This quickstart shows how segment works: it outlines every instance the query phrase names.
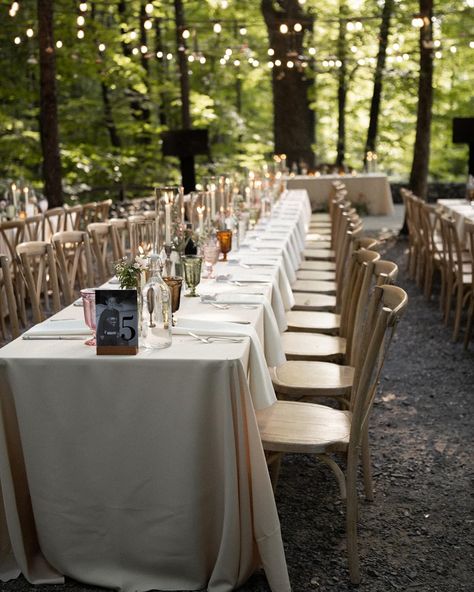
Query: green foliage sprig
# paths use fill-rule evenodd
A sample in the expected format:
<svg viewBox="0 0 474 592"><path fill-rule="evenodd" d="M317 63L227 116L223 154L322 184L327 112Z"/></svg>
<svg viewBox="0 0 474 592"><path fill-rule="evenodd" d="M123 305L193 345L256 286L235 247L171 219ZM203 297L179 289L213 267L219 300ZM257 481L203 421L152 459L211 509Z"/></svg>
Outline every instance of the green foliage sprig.
<svg viewBox="0 0 474 592"><path fill-rule="evenodd" d="M131 261L125 257L115 264L114 268L115 274L118 279L122 289L138 289L140 284L141 272L149 269L149 260L150 259L136 256L135 260Z"/></svg>

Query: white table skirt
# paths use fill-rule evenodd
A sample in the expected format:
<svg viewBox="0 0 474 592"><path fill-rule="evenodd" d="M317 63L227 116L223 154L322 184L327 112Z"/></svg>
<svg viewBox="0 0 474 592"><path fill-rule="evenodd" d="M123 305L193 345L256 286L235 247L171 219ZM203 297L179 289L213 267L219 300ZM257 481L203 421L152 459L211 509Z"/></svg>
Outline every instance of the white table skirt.
<svg viewBox="0 0 474 592"><path fill-rule="evenodd" d="M248 383L249 342L203 344L186 335L174 335L172 348L140 352L138 356L95 356L95 350L79 341L13 341L0 351L0 481L5 513L0 512L0 580L16 577L20 570L31 584L62 583L64 575L97 586L110 587L128 592L155 589L177 590L206 588L210 592L227 592L243 584L261 563L273 592L288 592L290 588L278 518ZM250 321L264 341L263 307L251 309L232 305L229 310L216 310L200 301L183 297L179 317ZM279 207L283 218L293 211L296 228L308 217L307 196L297 198L289 192L287 198L292 207ZM250 284L242 290L272 295L275 281L267 284ZM82 315L82 308L68 307L57 316ZM283 264L283 257L271 273L277 278Z"/></svg>
<svg viewBox="0 0 474 592"><path fill-rule="evenodd" d="M377 173L372 174L344 175L345 176L333 175L307 176L298 175L294 177L288 177L287 182L288 189L307 189L313 211L327 206L329 197L331 194L333 181L339 181L344 183L348 192L347 197L355 204L364 204L367 208L368 213L374 215L392 215L394 211L390 185L386 175Z"/></svg>

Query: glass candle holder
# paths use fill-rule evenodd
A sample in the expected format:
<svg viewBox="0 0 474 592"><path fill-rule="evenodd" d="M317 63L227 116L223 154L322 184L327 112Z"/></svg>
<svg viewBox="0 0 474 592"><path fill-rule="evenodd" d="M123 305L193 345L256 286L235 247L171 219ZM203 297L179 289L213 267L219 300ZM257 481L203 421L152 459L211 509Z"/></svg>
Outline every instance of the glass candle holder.
<svg viewBox="0 0 474 592"><path fill-rule="evenodd" d="M163 279L170 289L171 295L172 315L179 310L182 285L183 278L174 276L176 277L163 277ZM175 325L175 320L173 315L173 325Z"/></svg>
<svg viewBox="0 0 474 592"><path fill-rule="evenodd" d="M182 260L184 268L184 276L186 284L190 291L185 296L191 297L195 297L199 295L196 292L196 287L200 282L201 277L202 257L195 255L189 255L182 257Z"/></svg>
<svg viewBox="0 0 474 592"><path fill-rule="evenodd" d="M223 261L227 261L227 253L231 251L232 245L232 230L222 230L217 232L217 238L219 242L220 250L223 255Z"/></svg>

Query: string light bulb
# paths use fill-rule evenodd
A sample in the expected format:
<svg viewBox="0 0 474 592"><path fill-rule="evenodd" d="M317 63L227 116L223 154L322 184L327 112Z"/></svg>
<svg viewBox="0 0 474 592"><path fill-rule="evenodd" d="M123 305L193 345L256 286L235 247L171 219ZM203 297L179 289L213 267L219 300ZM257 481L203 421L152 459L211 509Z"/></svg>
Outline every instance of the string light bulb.
<svg viewBox="0 0 474 592"><path fill-rule="evenodd" d="M142 54L146 54L148 51L148 47L145 45L141 45L140 50Z"/></svg>
<svg viewBox="0 0 474 592"><path fill-rule="evenodd" d="M312 56L316 55L316 49L317 48L311 47L308 49L308 53Z"/></svg>
<svg viewBox="0 0 474 592"><path fill-rule="evenodd" d="M139 53L139 49L136 47L135 46L132 50L132 55L138 55Z"/></svg>
<svg viewBox="0 0 474 592"><path fill-rule="evenodd" d="M61 49L63 46L63 42L61 40L57 40L56 43L56 47L57 49Z"/></svg>
<svg viewBox="0 0 474 592"><path fill-rule="evenodd" d="M153 13L154 9L154 7L152 3L147 3L145 6L145 10L146 14L151 15Z"/></svg>
<svg viewBox="0 0 474 592"><path fill-rule="evenodd" d="M237 59L233 61L234 65L235 66L237 67L240 66L240 62L241 64L240 60Z"/></svg>
<svg viewBox="0 0 474 592"><path fill-rule="evenodd" d="M83 27L85 23L85 19L84 17L85 16L79 15L76 20L78 26Z"/></svg>
<svg viewBox="0 0 474 592"><path fill-rule="evenodd" d="M201 64L205 64L206 62L207 61L205 56L200 56L199 60Z"/></svg>
<svg viewBox="0 0 474 592"><path fill-rule="evenodd" d="M422 28L424 25L424 20L421 16L417 16L413 18L411 22L412 26L416 28Z"/></svg>
<svg viewBox="0 0 474 592"><path fill-rule="evenodd" d="M274 65L278 67L281 66L281 60L277 59L276 59L274 63L276 64Z"/></svg>
<svg viewBox="0 0 474 592"><path fill-rule="evenodd" d="M269 56L273 56L275 53L275 52L273 48L269 48L267 51L267 53Z"/></svg>
<svg viewBox="0 0 474 592"><path fill-rule="evenodd" d="M17 45L21 44L21 37L18 36L14 38L14 43Z"/></svg>
<svg viewBox="0 0 474 592"><path fill-rule="evenodd" d="M106 48L105 44L104 43L100 43L98 47L98 49L100 52L104 52Z"/></svg>
<svg viewBox="0 0 474 592"><path fill-rule="evenodd" d="M28 28L26 31L26 35L28 38L32 38L34 36L34 32L32 28Z"/></svg>
<svg viewBox="0 0 474 592"><path fill-rule="evenodd" d="M222 29L222 25L220 23L216 22L215 24L214 22L213 29L214 33L219 34L221 33Z"/></svg>
<svg viewBox="0 0 474 592"><path fill-rule="evenodd" d="M185 39L188 39L190 36L190 31L188 29L184 29L182 33L182 37Z"/></svg>
<svg viewBox="0 0 474 592"><path fill-rule="evenodd" d="M302 27L301 23L295 23L293 28L294 28L295 33L296 32L300 32L302 31Z"/></svg>
<svg viewBox="0 0 474 592"><path fill-rule="evenodd" d="M286 64L287 68L291 69L292 68L294 67L294 62L290 60L288 60Z"/></svg>
<svg viewBox="0 0 474 592"><path fill-rule="evenodd" d="M135 40L137 37L137 32L135 31L131 31L129 36L131 40Z"/></svg>
<svg viewBox="0 0 474 592"><path fill-rule="evenodd" d="M280 25L279 29L280 33L284 34L288 33L288 25L284 23Z"/></svg>
<svg viewBox="0 0 474 592"><path fill-rule="evenodd" d="M80 28L77 32L77 38L79 39L83 39L85 36L85 34L83 30L81 29Z"/></svg>
<svg viewBox="0 0 474 592"><path fill-rule="evenodd" d="M245 35L247 34L247 28L245 27L241 27L239 30L240 35L244 36Z"/></svg>
<svg viewBox="0 0 474 592"><path fill-rule="evenodd" d="M86 12L88 10L88 6L86 2L81 2L79 5L79 10L82 12Z"/></svg>
<svg viewBox="0 0 474 592"><path fill-rule="evenodd" d="M152 28L152 21L148 19L144 21L144 26L145 30L151 30Z"/></svg>

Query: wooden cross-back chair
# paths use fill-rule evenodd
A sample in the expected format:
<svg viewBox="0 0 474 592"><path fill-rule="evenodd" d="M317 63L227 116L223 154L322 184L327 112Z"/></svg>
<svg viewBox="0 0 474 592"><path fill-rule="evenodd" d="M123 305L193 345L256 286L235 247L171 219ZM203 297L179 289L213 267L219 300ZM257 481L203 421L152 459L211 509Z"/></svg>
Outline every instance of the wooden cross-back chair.
<svg viewBox="0 0 474 592"><path fill-rule="evenodd" d="M66 213L64 208L60 207L56 207L47 210L43 215L42 240L46 241L50 241L52 236L56 233L60 232L64 230L65 226Z"/></svg>
<svg viewBox="0 0 474 592"><path fill-rule="evenodd" d="M57 266L53 248L50 242L44 241L32 241L19 244L16 249L21 266L21 270L25 281L27 292L31 306L33 324L39 323L49 316L59 311L61 307L59 287L57 272Z"/></svg>
<svg viewBox="0 0 474 592"><path fill-rule="evenodd" d="M444 291L445 281L444 283L443 246L440 231L440 211L438 206L422 202L419 205L419 220L421 227L421 242L422 240L421 253L422 263L421 263L423 278L423 290L425 298L429 300L431 296L433 283L433 278L435 271L439 272L441 277L441 298L440 300L441 308L444 304L445 296Z"/></svg>
<svg viewBox="0 0 474 592"><path fill-rule="evenodd" d="M81 289L94 287L95 283L91 248L88 234L83 231L64 231L53 235L52 240L58 263L60 281L65 303L67 305L71 304L78 295Z"/></svg>
<svg viewBox="0 0 474 592"><path fill-rule="evenodd" d="M85 231L90 223L99 221L97 211L98 213L98 204L95 202L90 202L83 205L81 225L80 229Z"/></svg>
<svg viewBox="0 0 474 592"><path fill-rule="evenodd" d="M89 234L91 242L91 246L94 256L100 283L104 283L114 274L112 269L114 257L113 248L112 228L110 224L106 222L96 222L88 225L87 230Z"/></svg>
<svg viewBox="0 0 474 592"><path fill-rule="evenodd" d="M19 315L23 325L26 326L27 321L25 304L24 299L25 292L23 279L20 273L16 253L16 246L25 239L25 220L11 220L0 223L0 252L8 256L8 260L10 268L10 273L14 287L17 309Z"/></svg>
<svg viewBox="0 0 474 592"><path fill-rule="evenodd" d="M15 288L11 274L11 268L9 260L6 255L0 255L0 329L2 336L2 340L9 340L18 337L20 333L17 309L17 305L14 292ZM9 330L7 328L7 322L8 320Z"/></svg>
<svg viewBox="0 0 474 592"><path fill-rule="evenodd" d="M453 335L452 336L453 341L457 340L459 335L463 308L468 300L472 282L472 259L474 255L468 252L461 244L455 220L443 214L440 219L441 223L441 232L443 244L444 264L444 276L446 283L445 324L447 325L449 321L453 296L455 299L455 311Z"/></svg>
<svg viewBox="0 0 474 592"><path fill-rule="evenodd" d="M375 396L378 379L394 330L407 304L407 295L401 288L394 286L376 286L372 295L369 306L369 321L365 327L365 348L362 365L355 371L349 410L333 409L323 405L290 401L278 401L269 407L255 411L263 446L267 454L267 461L270 466L272 481L276 488L280 458L286 453L314 454L334 472L339 485L341 497L346 500L346 533L349 568L351 583L358 584L360 580L357 533L358 502L357 497L357 473L361 448L367 431L367 425ZM337 453L344 455L346 464L346 475L332 456Z"/></svg>
<svg viewBox="0 0 474 592"><path fill-rule="evenodd" d="M96 222L107 222L109 218L110 209L112 205L113 201L110 197L109 199L102 200L98 202L97 201L97 205Z"/></svg>
<svg viewBox="0 0 474 592"><path fill-rule="evenodd" d="M468 347L472 331L474 316L474 221L464 220L464 232L468 248L471 254L471 284L469 292L468 290L467 300L469 301L468 314L464 342L464 346L467 350Z"/></svg>
<svg viewBox="0 0 474 592"><path fill-rule="evenodd" d="M24 238L29 241L36 241L41 240L42 233L43 215L41 214L37 214L24 219L25 225L25 229Z"/></svg>
<svg viewBox="0 0 474 592"><path fill-rule="evenodd" d="M112 243L114 261L118 261L129 255L131 250L130 243L130 232L128 220L123 218L111 218L107 221L111 225Z"/></svg>
<svg viewBox="0 0 474 592"><path fill-rule="evenodd" d="M65 206L65 212L66 218L64 230L82 230L82 222L83 204L76 204L72 206Z"/></svg>
<svg viewBox="0 0 474 592"><path fill-rule="evenodd" d="M326 361L350 364L351 341L357 313L362 314L363 304L367 302L368 292L370 288L374 263L380 259L380 254L372 251L360 250L352 255L349 270L349 274L346 283L348 287L344 294L343 305L340 316L330 316L331 322L339 324L339 335L329 335L321 333L308 331L296 332L290 330L282 334L281 338L284 351L288 360L299 360ZM299 319L288 316L289 325L294 327ZM332 313L306 313L317 315L324 315ZM358 306L360 297L362 299L360 307ZM293 311L289 311L288 315L292 315ZM295 317L299 313L294 312Z"/></svg>

